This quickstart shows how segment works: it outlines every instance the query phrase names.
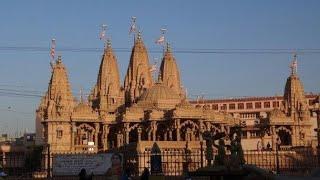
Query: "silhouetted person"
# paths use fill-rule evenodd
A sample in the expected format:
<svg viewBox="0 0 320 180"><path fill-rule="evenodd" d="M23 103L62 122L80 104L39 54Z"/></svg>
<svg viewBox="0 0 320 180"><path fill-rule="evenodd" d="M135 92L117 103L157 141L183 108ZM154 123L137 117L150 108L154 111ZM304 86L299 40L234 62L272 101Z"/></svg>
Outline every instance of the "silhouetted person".
<svg viewBox="0 0 320 180"><path fill-rule="evenodd" d="M267 149L268 151L271 150L271 146L269 142L267 144Z"/></svg>
<svg viewBox="0 0 320 180"><path fill-rule="evenodd" d="M78 175L79 176L79 180L92 180L93 173L92 173L89 175L87 175L86 171L83 167Z"/></svg>
<svg viewBox="0 0 320 180"><path fill-rule="evenodd" d="M141 180L149 180L149 177L150 173L148 169L148 168L145 167L143 172L141 176Z"/></svg>

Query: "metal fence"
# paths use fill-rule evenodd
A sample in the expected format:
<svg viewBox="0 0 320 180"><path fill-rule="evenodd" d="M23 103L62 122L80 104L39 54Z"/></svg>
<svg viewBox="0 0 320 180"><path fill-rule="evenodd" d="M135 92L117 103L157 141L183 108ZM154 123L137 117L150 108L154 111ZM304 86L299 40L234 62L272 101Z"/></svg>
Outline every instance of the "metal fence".
<svg viewBox="0 0 320 180"><path fill-rule="evenodd" d="M294 150L268 151L244 151L244 157L247 164L253 164L261 168L271 171L281 173L279 174L304 175L310 173L313 168L319 167L317 152L311 149L304 148L302 149ZM161 156L162 162L162 170L164 175L169 176L180 176L186 174L184 173L195 171L201 167L205 167L208 163L205 157L205 153L198 151L194 152L178 151L165 151L163 152L154 154L150 152L137 153L129 152L124 152L125 164L124 163L125 168L129 168L133 175L138 176L142 173L145 168L151 169L150 157L153 155L157 155ZM229 159L230 155L227 153L226 159Z"/></svg>
<svg viewBox="0 0 320 180"><path fill-rule="evenodd" d="M205 167L208 163L206 159L204 151L196 150L187 151L183 150L169 150L154 154L149 151L141 153L130 151L123 151L124 165L124 169L129 169L133 176L139 176L145 168L151 169L151 155L157 155L161 156L162 162L162 171L165 176L181 176L185 173L195 171L201 167ZM275 151L244 151L244 157L247 164L253 164L264 169L276 172L278 170L280 174L303 175L308 174L313 169L319 166L319 157L317 154L316 150L309 148L300 148L296 149ZM47 153L43 153L42 156L41 168L37 169L30 167L26 164L26 154L10 154L0 155L0 164L5 172L11 176L22 177L30 177L34 171L41 171L51 174L51 166L53 155L49 156Z"/></svg>

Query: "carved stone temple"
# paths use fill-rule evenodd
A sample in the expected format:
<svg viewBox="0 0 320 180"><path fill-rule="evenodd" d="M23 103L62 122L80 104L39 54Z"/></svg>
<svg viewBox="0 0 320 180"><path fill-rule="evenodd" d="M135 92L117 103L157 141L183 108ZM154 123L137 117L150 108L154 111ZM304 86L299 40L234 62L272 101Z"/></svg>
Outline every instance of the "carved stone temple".
<svg viewBox="0 0 320 180"><path fill-rule="evenodd" d="M316 142L316 135L313 130L316 126L316 117L313 111L313 105L319 97L315 95L305 94L303 86L295 68L293 67L286 82L283 96L234 98L225 99L189 101L181 82L179 68L173 52L168 44L165 48L157 80L153 78L150 69L148 51L143 41L141 33L139 33L134 41L127 71L122 85L116 56L109 40L105 47L97 77L97 81L87 99L82 98L76 99L72 93L67 71L60 56L52 65L52 72L47 91L42 98L39 106L36 111L36 130L38 143L50 144L50 152L100 152L125 146L129 146L140 152L149 151L155 140L161 149L172 150L185 148L187 143L190 149L199 148L202 141L202 133L206 131L227 133L235 126L239 124L242 128L242 145L245 150L254 150L261 147L266 147L268 143L275 148L276 138L279 137L283 146L314 146ZM292 60L296 62L296 57Z"/></svg>

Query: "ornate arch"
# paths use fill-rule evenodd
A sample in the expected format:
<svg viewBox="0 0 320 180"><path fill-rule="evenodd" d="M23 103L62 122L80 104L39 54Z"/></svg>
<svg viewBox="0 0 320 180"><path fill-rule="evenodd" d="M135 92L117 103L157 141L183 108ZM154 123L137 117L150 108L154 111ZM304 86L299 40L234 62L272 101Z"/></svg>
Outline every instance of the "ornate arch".
<svg viewBox="0 0 320 180"><path fill-rule="evenodd" d="M290 134L291 135L292 135L292 131L288 128L284 126L279 126L281 127L276 128L276 133L278 134L280 130L282 130Z"/></svg>
<svg viewBox="0 0 320 180"><path fill-rule="evenodd" d="M194 128L199 129L199 125L194 122L190 120L188 120L184 121L184 122L180 124L181 128L189 124L194 126Z"/></svg>

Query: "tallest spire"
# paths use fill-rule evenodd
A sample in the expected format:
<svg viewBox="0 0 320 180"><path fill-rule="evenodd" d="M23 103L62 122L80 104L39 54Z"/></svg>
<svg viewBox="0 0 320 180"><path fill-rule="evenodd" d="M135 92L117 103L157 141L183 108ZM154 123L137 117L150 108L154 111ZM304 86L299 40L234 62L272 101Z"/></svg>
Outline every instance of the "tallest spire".
<svg viewBox="0 0 320 180"><path fill-rule="evenodd" d="M129 105L135 102L140 95L147 89L151 87L153 83L150 68L147 49L146 48L144 44L141 36L141 32L139 32L133 46L129 64L125 78L124 84L125 96L126 104Z"/></svg>

